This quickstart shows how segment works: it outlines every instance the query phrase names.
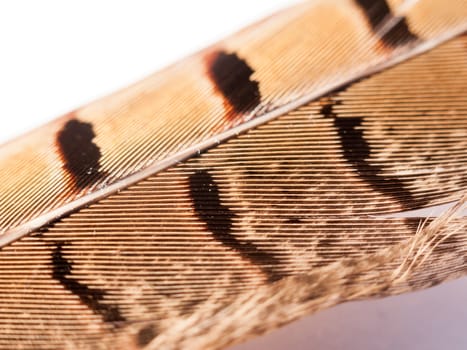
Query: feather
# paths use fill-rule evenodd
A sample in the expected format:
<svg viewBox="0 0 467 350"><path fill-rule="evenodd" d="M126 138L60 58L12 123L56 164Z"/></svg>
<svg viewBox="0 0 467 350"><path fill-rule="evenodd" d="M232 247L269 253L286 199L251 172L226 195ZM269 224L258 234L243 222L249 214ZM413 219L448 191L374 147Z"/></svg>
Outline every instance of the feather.
<svg viewBox="0 0 467 350"><path fill-rule="evenodd" d="M466 218L460 215L466 200L467 115L465 90L467 77L467 4L463 1L420 0L412 1L319 0L306 2L275 15L120 92L79 109L1 147L0 202L0 321L4 335L0 337L0 348L52 349L219 349L267 331L315 311L351 300L390 295L422 289L466 274ZM439 218L395 217L397 213L453 202L458 203Z"/></svg>

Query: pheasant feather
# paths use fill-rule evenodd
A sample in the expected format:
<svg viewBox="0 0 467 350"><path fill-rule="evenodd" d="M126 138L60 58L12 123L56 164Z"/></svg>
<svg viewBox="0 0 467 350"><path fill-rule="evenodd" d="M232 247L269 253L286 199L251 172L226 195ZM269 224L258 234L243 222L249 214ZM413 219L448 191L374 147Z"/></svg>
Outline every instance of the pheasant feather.
<svg viewBox="0 0 467 350"><path fill-rule="evenodd" d="M467 3L463 0L450 1L432 0L314 0L292 7L242 31L122 91L78 109L0 148L0 211L0 305L0 349L221 349L314 312L350 300L387 296L429 287L466 274L466 219L462 216L467 189L467 85ZM445 214L435 219L397 214L456 202Z"/></svg>

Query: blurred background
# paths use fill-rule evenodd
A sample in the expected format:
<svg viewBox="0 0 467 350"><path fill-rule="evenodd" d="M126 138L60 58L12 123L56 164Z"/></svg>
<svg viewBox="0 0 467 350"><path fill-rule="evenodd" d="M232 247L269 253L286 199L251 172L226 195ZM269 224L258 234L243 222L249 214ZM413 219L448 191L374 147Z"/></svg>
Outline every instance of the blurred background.
<svg viewBox="0 0 467 350"><path fill-rule="evenodd" d="M186 55L192 53L234 31L281 8L297 2L292 0L239 0L235 1L197 0L146 1L114 0L68 2L55 0L29 1L0 2L0 113L3 123L0 133L0 144L51 119L125 86ZM467 278L427 290L381 300L348 303L316 314L267 335L235 347L230 350L329 349L350 349L369 350L398 349L402 350L417 349L467 349Z"/></svg>

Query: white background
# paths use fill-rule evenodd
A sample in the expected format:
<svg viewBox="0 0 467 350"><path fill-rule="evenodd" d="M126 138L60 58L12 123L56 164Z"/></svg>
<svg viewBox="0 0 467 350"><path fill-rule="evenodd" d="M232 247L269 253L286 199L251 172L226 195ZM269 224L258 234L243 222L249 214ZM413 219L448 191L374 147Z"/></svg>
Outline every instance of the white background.
<svg viewBox="0 0 467 350"><path fill-rule="evenodd" d="M273 11L296 1L276 0L254 1L250 0L222 1L217 0L125 1L50 1L16 1L0 2L0 117L2 121L0 132L0 143L79 106L131 83L185 55L198 50L231 32ZM351 303L319 313L267 336L235 348L236 350L269 349L408 349L467 349L467 278L425 291L374 302Z"/></svg>
<svg viewBox="0 0 467 350"><path fill-rule="evenodd" d="M253 1L249 0L222 1L208 0L133 1L129 0L70 1L36 0L0 1L0 113L3 123L0 133L0 142L21 133L54 117L65 113L81 105L125 86L171 63L220 39L226 35L259 18L296 1L274 0Z"/></svg>

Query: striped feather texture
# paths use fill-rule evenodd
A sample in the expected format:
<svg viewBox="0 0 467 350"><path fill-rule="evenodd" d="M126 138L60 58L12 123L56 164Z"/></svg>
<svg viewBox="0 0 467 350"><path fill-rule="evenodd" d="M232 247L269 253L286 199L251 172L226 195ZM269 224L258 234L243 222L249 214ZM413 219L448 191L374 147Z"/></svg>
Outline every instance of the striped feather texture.
<svg viewBox="0 0 467 350"><path fill-rule="evenodd" d="M399 1L332 0L307 2L275 15L123 91L82 108L0 148L0 160L7 171L0 174L1 243L0 260L0 348L43 349L219 349L316 311L345 301L400 293L428 287L466 274L466 218L455 216L465 202L467 111L464 104L467 69L467 4L463 1L443 2L439 0ZM391 214L456 201L460 203L439 219L396 218Z"/></svg>

